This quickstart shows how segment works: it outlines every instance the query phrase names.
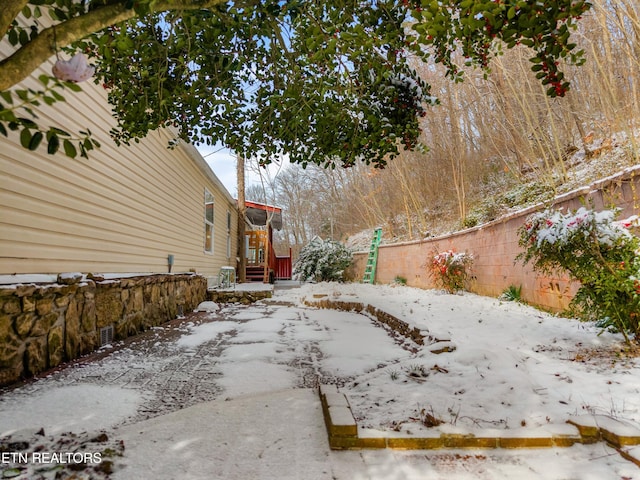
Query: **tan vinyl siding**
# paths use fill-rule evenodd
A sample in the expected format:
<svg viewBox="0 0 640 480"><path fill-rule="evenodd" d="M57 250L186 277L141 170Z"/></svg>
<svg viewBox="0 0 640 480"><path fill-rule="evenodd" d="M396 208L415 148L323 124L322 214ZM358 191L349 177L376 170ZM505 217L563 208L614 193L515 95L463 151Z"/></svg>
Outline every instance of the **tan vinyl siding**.
<svg viewBox="0 0 640 480"><path fill-rule="evenodd" d="M227 211L232 211L232 232L237 228L237 216L234 201L192 145L182 144L172 150L166 148L172 134L164 129L129 147L117 147L107 133L114 124L102 87L85 82L81 94L66 93L67 102L39 113L42 125L55 124L72 133L89 128L102 145L101 149L89 152L90 159L71 159L60 153L54 156L46 155L46 147L34 153L23 149L14 131L8 140L0 136L0 274L27 273L53 273L67 271L98 272L167 272L167 254L175 255L174 272L195 270L206 275L216 275L222 265L235 265L237 235L232 234L232 259L227 258ZM204 188L215 196L214 235L214 254L204 253Z"/></svg>

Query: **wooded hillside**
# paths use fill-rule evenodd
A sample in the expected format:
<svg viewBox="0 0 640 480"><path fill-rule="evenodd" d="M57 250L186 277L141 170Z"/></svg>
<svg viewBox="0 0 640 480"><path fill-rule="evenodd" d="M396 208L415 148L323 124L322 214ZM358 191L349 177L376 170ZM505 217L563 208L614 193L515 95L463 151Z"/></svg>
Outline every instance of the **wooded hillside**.
<svg viewBox="0 0 640 480"><path fill-rule="evenodd" d="M428 108L422 127L426 152L405 153L382 170L359 164L347 169L324 170L316 167L287 166L262 187L253 187L248 193L248 197L280 205L287 214L280 244L284 248L304 246L314 235L346 240L358 232L378 226L383 226L386 241L419 238L471 226L491 220L508 211L549 198L638 163L640 143L640 5L634 0L606 1L594 0L592 8L582 20L575 38L580 48L585 50L586 65L566 68L571 90L565 98L549 98L531 70L528 51L517 49L506 51L492 63L490 73L485 80L483 71L468 69L463 83L455 83L445 78L440 66L423 64L418 66L424 79L433 86L432 92L440 98L441 105Z"/></svg>

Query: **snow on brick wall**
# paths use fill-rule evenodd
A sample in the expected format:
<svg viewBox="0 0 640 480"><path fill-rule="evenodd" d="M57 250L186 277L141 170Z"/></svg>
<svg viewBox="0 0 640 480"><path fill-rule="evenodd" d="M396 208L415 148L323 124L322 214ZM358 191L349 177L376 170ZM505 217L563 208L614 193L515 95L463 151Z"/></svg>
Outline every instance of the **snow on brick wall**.
<svg viewBox="0 0 640 480"><path fill-rule="evenodd" d="M426 267L435 252L450 250L470 253L474 255L473 278L469 290L478 294L497 297L510 286L522 286L522 298L529 303L554 311L560 311L566 308L578 287L563 277L551 277L535 274L530 266L515 261L515 257L522 251L518 245L518 229L529 215L547 207L539 205L509 215L490 223L445 236L395 244L382 244L379 249L375 283L391 283L398 275L407 279L407 285L426 289L435 287ZM640 191L640 167L635 167L584 188L556 197L554 207L575 210L589 201L594 209L599 210L616 205L621 209L620 219L640 213L640 201L637 196ZM362 279L368 253L361 252L354 255L354 264L351 269L351 276L357 281Z"/></svg>

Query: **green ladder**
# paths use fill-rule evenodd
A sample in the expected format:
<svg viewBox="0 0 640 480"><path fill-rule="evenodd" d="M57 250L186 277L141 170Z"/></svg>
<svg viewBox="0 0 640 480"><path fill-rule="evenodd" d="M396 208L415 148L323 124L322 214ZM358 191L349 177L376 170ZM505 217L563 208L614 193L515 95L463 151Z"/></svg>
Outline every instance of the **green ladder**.
<svg viewBox="0 0 640 480"><path fill-rule="evenodd" d="M373 284L375 279L375 275L378 253L378 248L381 241L382 231L381 227L374 230L374 235L369 252L368 258L363 278L363 283L368 283Z"/></svg>

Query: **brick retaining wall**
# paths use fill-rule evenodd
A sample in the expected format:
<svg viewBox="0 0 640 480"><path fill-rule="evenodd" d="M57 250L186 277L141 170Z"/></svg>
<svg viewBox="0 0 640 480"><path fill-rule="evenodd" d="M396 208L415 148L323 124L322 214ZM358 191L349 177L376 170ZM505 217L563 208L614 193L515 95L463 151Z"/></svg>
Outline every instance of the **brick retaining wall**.
<svg viewBox="0 0 640 480"><path fill-rule="evenodd" d="M0 287L0 386L7 385L36 374L93 351L100 346L101 328L113 326L113 340L120 340L175 318L181 307L185 312L194 308L207 297L207 281L205 277L192 274L161 274L108 280L98 277L89 280L69 275L58 277L58 283L46 284L23 284Z"/></svg>
<svg viewBox="0 0 640 480"><path fill-rule="evenodd" d="M478 294L497 297L510 286L522 286L522 299L547 310L558 311L566 308L578 287L563 277L548 277L535 274L530 266L515 262L515 258L522 251L518 245L518 229L530 214L546 207L538 205L480 226L445 236L395 244L380 245L375 279L377 283L392 283L397 276L405 277L408 285L421 288L433 288L434 284L427 269L427 264L434 252L448 250L465 251L474 255L473 280L470 286L471 291ZM620 219L640 213L640 167L635 167L579 190L557 197L553 206L575 210L587 201L592 203L594 209L599 210L615 205L622 209ZM368 253L361 252L354 255L354 264L351 269L351 277L357 281L362 279Z"/></svg>

